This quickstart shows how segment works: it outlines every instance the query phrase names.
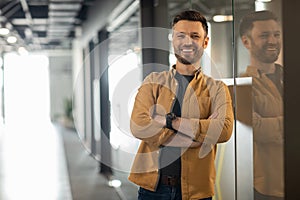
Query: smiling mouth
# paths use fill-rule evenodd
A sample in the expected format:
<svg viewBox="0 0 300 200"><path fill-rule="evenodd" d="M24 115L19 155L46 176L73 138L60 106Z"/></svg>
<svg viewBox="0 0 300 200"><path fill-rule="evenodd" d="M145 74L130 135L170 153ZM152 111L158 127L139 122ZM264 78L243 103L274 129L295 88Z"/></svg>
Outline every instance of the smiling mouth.
<svg viewBox="0 0 300 200"><path fill-rule="evenodd" d="M194 52L194 50L192 49L181 49L182 53L186 54L190 54Z"/></svg>

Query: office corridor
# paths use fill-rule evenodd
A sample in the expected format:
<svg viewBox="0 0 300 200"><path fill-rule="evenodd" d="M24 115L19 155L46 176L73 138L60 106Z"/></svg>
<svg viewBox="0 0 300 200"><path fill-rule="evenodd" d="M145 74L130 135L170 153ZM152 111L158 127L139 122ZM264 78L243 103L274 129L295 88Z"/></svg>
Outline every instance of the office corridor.
<svg viewBox="0 0 300 200"><path fill-rule="evenodd" d="M24 120L24 123L14 123L1 124L0 133L0 200L19 200L23 199L38 200L76 200L88 200L101 199L106 200L131 199L135 199L136 187L131 184L126 184L126 175L118 175L118 179L123 179L123 185L119 188L109 187L105 178L98 173L98 163L88 155L81 145L75 131L64 127L58 124L54 124L46 120L42 122L39 119L38 123L30 122Z"/></svg>

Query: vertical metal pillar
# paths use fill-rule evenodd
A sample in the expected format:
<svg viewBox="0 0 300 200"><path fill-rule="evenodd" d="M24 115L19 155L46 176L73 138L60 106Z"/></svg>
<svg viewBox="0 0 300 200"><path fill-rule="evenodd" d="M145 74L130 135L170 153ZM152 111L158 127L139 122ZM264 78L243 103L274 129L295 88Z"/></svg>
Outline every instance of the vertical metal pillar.
<svg viewBox="0 0 300 200"><path fill-rule="evenodd" d="M83 95L84 93L83 97L84 113L83 112L84 118L83 116L84 122L84 133L82 134L85 134L81 136L82 138L82 140L86 141L87 139L87 109L86 110L87 104L87 99L86 95L87 97L86 78L86 66L87 68L86 64L85 59L86 61L86 54L84 49L82 50L83 60Z"/></svg>
<svg viewBox="0 0 300 200"><path fill-rule="evenodd" d="M94 48L95 46L93 41L90 41L89 44L89 49L90 71L89 75L90 75L89 79L90 99L90 110L91 110L90 114L91 138L91 152L94 156L96 153L96 143L95 139L94 118L94 91L93 82L95 77L94 76L95 61Z"/></svg>
<svg viewBox="0 0 300 200"><path fill-rule="evenodd" d="M168 0L140 0L140 7L141 25L142 29L141 34L142 58L143 66L143 77L154 71L163 71L169 69L169 47L168 34L167 29L169 29L170 25L168 22ZM166 29L165 31L156 31L158 27ZM159 34L163 32L163 35ZM161 48L156 48L158 46Z"/></svg>
<svg viewBox="0 0 300 200"><path fill-rule="evenodd" d="M104 175L108 178L112 175L111 162L111 152L110 137L111 125L110 116L111 118L110 111L109 91L108 70L108 36L109 34L106 29L104 29L98 32L98 38L99 43L98 45L99 49L100 81L100 111L101 109L100 115L101 123L100 121L101 127L101 140L100 145L101 145L100 149L101 149L100 155L101 159L100 166L100 173Z"/></svg>

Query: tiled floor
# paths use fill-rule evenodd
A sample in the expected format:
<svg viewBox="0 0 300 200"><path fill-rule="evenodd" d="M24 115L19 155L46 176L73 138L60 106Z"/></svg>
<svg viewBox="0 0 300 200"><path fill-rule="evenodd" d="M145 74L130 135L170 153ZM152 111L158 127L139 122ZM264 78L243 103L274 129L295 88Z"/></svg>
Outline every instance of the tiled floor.
<svg viewBox="0 0 300 200"><path fill-rule="evenodd" d="M73 199L77 200L137 200L137 186L133 185L127 178L128 174L124 172L120 172L114 171L113 179L121 180L122 184L121 187L115 188L109 186L106 178L99 173L99 163L90 156L81 143L77 134L74 130L62 127L58 125L56 128L58 132L62 135L64 142L65 150L66 154L70 180L72 191Z"/></svg>

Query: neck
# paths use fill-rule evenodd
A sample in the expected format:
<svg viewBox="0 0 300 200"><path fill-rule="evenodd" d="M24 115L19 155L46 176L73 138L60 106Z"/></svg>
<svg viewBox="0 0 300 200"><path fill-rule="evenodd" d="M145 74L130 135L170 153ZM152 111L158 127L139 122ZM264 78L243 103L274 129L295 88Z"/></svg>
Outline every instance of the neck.
<svg viewBox="0 0 300 200"><path fill-rule="evenodd" d="M196 70L197 70L199 69L200 68L196 66L200 66L200 61L196 63L188 65L184 64L181 63L177 61L176 64L176 70L179 74L184 75L194 75Z"/></svg>
<svg viewBox="0 0 300 200"><path fill-rule="evenodd" d="M262 73L266 73L266 74L270 73L274 73L275 71L275 63L266 63L260 62L256 60L251 60L251 66L254 66L258 68Z"/></svg>

